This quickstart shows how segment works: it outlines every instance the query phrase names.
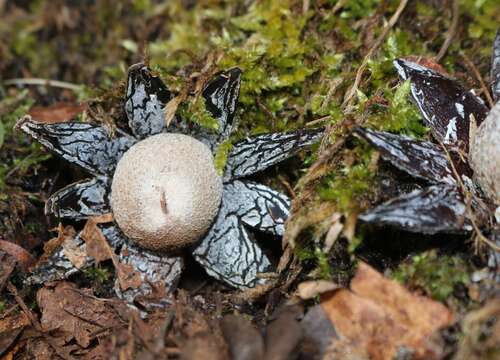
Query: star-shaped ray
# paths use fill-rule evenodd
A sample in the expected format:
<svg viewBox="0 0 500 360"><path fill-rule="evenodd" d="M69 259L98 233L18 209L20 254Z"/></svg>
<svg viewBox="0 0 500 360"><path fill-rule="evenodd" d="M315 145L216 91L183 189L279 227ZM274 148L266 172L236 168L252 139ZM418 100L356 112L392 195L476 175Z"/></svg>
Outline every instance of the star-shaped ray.
<svg viewBox="0 0 500 360"><path fill-rule="evenodd" d="M39 141L44 147L68 161L78 165L93 175L104 175L112 176L117 163L121 156L137 141L119 130L116 130L114 136L108 129L104 127L86 123L73 122L49 124L40 123L33 121L28 116L20 120L16 126Z"/></svg>
<svg viewBox="0 0 500 360"><path fill-rule="evenodd" d="M226 177L235 178L245 177L263 170L284 160L296 154L302 149L311 145L318 141L323 136L323 129L315 129L313 130L302 130L286 133L277 133L258 135L254 137L244 139L236 143L229 154L226 169Z"/></svg>
<svg viewBox="0 0 500 360"><path fill-rule="evenodd" d="M467 152L468 147L469 127L472 114L478 126L485 118L488 111L482 100L470 91L466 91L458 82L421 65L400 59L395 61L394 64L401 78L405 80L409 78L411 82L411 92L413 99L419 108L427 125L431 128L434 136L441 142L451 147L455 146Z"/></svg>
<svg viewBox="0 0 500 360"><path fill-rule="evenodd" d="M69 185L59 190L50 196L45 205L45 213L54 215L61 218L71 218L77 220L85 219L89 217L101 215L111 211L109 204L109 179L105 177L96 177L91 179L78 182Z"/></svg>

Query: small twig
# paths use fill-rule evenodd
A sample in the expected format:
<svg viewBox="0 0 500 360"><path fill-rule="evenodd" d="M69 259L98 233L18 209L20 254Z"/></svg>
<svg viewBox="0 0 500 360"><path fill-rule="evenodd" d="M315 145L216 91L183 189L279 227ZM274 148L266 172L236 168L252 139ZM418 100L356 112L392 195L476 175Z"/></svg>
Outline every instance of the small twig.
<svg viewBox="0 0 500 360"><path fill-rule="evenodd" d="M390 31L399 19L407 4L409 0L401 0L395 12L388 22L385 26L382 32L376 40L372 47L369 50L357 72L354 83L345 95L344 100L342 106L345 107L355 95L358 88L360 84L364 71L369 61L375 52L381 45Z"/></svg>
<svg viewBox="0 0 500 360"><path fill-rule="evenodd" d="M55 87L69 89L75 91L79 91L82 89L82 85L78 85L71 83L57 80L53 80L40 78L13 78L15 79L10 79L3 81L3 85L17 85L15 86L24 85L42 86Z"/></svg>
<svg viewBox="0 0 500 360"><path fill-rule="evenodd" d="M491 96L490 92L483 79L479 71L472 61L470 60L466 54L462 53L461 54L461 55L465 62L476 78L479 82L482 90L485 95L489 105L492 107L494 106L494 102Z"/></svg>
<svg viewBox="0 0 500 360"><path fill-rule="evenodd" d="M450 27L448 30L447 35L435 59L437 63L443 58L447 51L456 33L458 27L459 15L459 0L454 0L452 6L452 18Z"/></svg>

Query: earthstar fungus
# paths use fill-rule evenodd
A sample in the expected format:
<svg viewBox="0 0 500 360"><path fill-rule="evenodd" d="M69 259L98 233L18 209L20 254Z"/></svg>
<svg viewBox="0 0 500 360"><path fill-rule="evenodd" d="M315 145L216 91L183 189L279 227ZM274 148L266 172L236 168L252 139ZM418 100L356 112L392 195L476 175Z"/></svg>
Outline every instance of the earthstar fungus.
<svg viewBox="0 0 500 360"><path fill-rule="evenodd" d="M62 218L82 220L114 211L116 223L98 224L109 244L118 254L120 262L130 265L143 276L140 288L122 289L116 282L115 287L117 294L131 303L151 293L154 285L163 283L169 291L174 289L182 271L184 259L179 252L170 250L188 246L194 257L211 276L236 288L245 289L264 282L257 274L273 270L270 261L253 239L251 229L278 236L282 236L290 205L288 197L264 185L251 181L245 178L289 158L322 137L322 129L302 130L286 133L264 134L246 138L234 143L228 155L226 166L221 175L215 173L213 158L219 144L227 140L236 126L234 121L242 71L234 68L216 75L203 89L206 108L217 121L218 131L210 131L176 116L168 126L165 122L164 107L173 96L162 81L145 64L136 64L129 68L125 108L131 135L123 130L115 130L113 134L104 126L78 122L51 124L38 123L25 116L16 126L40 142L44 147L68 161L81 167L94 177L67 186L53 194L46 202L46 213ZM27 283L39 283L66 278L86 266L92 265L94 260L88 256L84 265L77 270L61 248L30 274ZM86 245L80 232L74 240L79 249L85 250ZM155 303L160 306L167 298Z"/></svg>
<svg viewBox="0 0 500 360"><path fill-rule="evenodd" d="M490 111L480 98L471 91L465 90L458 82L431 69L400 58L394 64L401 78L410 81L412 98L422 114L424 122L430 129L435 142L417 140L411 137L363 128L356 129L356 134L367 141L379 151L382 158L414 178L426 182L428 186L399 196L377 206L360 215L362 221L376 225L387 225L407 231L429 234L444 233L469 233L474 229L467 213L468 200L477 224L485 229L496 244L500 247L500 228L491 215L495 207L499 206L500 170L500 101ZM500 100L500 33L499 29L493 47L491 78L494 101ZM499 280L500 253L491 247L489 251L488 265L494 278Z"/></svg>

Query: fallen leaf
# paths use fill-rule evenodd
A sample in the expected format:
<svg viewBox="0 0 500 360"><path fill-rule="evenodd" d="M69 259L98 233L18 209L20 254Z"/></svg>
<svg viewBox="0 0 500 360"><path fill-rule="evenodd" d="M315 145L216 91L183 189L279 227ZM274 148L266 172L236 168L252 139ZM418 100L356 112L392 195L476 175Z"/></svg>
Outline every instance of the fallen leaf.
<svg viewBox="0 0 500 360"><path fill-rule="evenodd" d="M94 258L97 263L109 259L111 259L116 270L117 277L121 290L125 290L131 288L138 288L141 286L142 282L141 274L128 264L120 263L118 257L108 243L98 224L111 222L113 218L111 214L107 214L96 217L92 217L88 219L81 234L82 239L85 241L87 255Z"/></svg>
<svg viewBox="0 0 500 360"><path fill-rule="evenodd" d="M44 331L59 330L66 343L74 339L81 347L86 348L90 345L91 341L96 337L97 331L121 325L123 325L118 315L109 304L109 300L102 300L93 296L91 289L77 289L74 284L67 282L60 282L54 287L44 287L38 291L36 298L42 314L40 322Z"/></svg>
<svg viewBox="0 0 500 360"><path fill-rule="evenodd" d="M77 243L74 237L68 237L62 244L64 254L69 261L78 269L81 269L87 262L87 254L85 250L81 247L79 243Z"/></svg>
<svg viewBox="0 0 500 360"><path fill-rule="evenodd" d="M30 108L29 114L36 121L48 124L64 122L74 119L77 115L81 113L87 108L87 104L80 104L63 102L59 102L54 104L47 107L43 107L37 106Z"/></svg>
<svg viewBox="0 0 500 360"><path fill-rule="evenodd" d="M26 250L22 247L14 243L0 239L0 250L8 254L14 258L23 268L23 269L27 270L35 261L32 255Z"/></svg>
<svg viewBox="0 0 500 360"><path fill-rule="evenodd" d="M101 216L99 217L92 217L88 219L83 229L81 234L81 238L85 241L86 247L87 255L94 258L96 261L98 263L111 258L114 253L110 248L108 243L100 228L99 229L98 224L110 221L105 221L109 218L104 218Z"/></svg>
<svg viewBox="0 0 500 360"><path fill-rule="evenodd" d="M169 125L175 116L177 109L182 102L186 99L186 95L182 93L169 101L166 105L164 109L165 122L167 126Z"/></svg>
<svg viewBox="0 0 500 360"><path fill-rule="evenodd" d="M432 341L432 335L442 328L451 324L453 320L451 312L443 305L428 298L413 294L396 282L386 278L368 265L361 262L358 267L355 277L351 280L351 290L341 289L324 295L319 306L323 312L333 325L338 335L331 340L326 358L337 359L352 359L356 356L366 357L372 360L380 360L393 359L399 351L405 349L411 351L412 359L436 359L440 357L441 348L436 346Z"/></svg>

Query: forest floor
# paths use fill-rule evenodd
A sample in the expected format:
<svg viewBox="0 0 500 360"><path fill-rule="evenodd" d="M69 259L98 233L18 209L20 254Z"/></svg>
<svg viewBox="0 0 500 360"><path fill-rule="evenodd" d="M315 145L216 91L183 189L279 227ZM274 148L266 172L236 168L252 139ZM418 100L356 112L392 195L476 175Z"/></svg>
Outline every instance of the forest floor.
<svg viewBox="0 0 500 360"><path fill-rule="evenodd" d="M380 153L352 133L359 126L434 141L411 97L410 82L401 81L392 62L399 58L411 59L456 79L465 89L471 89L491 107L491 94L489 89L492 46L500 21L500 7L496 0L361 0L161 1L157 0L99 1L0 1L0 355L2 359L37 358L154 359L165 358L202 359L496 359L500 358L500 304L497 268L487 263L495 251L479 229L463 233L427 235L359 221L357 216L394 196L425 186L425 181L416 182L381 158ZM28 286L24 279L59 246L87 226L85 221L67 221L44 215L44 203L55 190L87 177L85 172L50 153L14 126L26 114L43 123L86 121L128 131L123 105L128 66L146 61L176 96L175 110L185 118L209 129L214 126L199 97L201 87L217 72L237 66L243 71L238 112L238 128L233 140L257 134L324 126L326 131L320 144L256 176L257 180L292 197L292 207L283 240L256 234L257 240L273 260L280 279L247 291L236 290L215 280L188 257L182 277L167 306L141 314L114 295L115 263L108 259L74 274L64 281Z"/></svg>

